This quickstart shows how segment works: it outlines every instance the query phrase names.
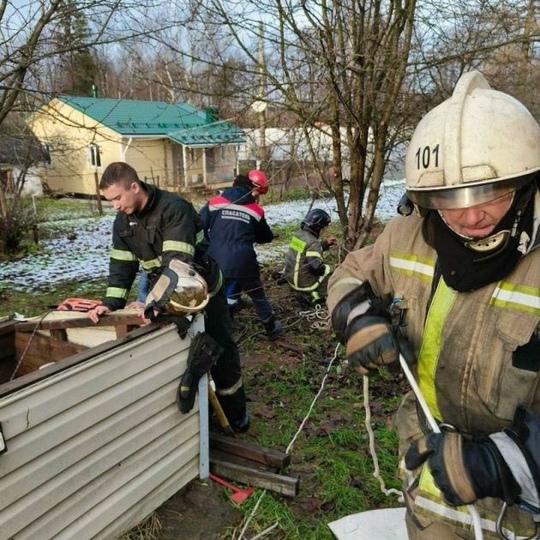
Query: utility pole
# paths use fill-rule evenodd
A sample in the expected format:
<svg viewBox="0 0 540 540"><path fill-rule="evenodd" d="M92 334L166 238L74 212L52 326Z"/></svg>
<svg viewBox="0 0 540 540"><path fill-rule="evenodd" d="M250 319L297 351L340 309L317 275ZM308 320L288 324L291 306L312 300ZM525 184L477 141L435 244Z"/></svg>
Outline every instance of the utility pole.
<svg viewBox="0 0 540 540"><path fill-rule="evenodd" d="M259 27L260 32L259 39L259 70L260 74L259 83L259 98L260 100L258 109L259 119L259 144L258 151L257 168L261 169L266 166L268 157L267 155L266 138L266 102L264 101L265 89L265 73L266 69L265 64L263 31L263 24L260 20Z"/></svg>

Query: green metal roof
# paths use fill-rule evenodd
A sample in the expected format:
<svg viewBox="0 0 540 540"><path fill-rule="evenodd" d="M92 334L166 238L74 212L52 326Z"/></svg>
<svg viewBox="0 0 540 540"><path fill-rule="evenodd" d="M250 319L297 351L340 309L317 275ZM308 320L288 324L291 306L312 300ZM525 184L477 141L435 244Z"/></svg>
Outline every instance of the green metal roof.
<svg viewBox="0 0 540 540"><path fill-rule="evenodd" d="M246 141L241 129L228 122L222 121L215 121L204 112L186 104L122 99L100 98L69 96L60 96L58 99L113 130L125 136L163 136L187 146L205 146L223 144L238 144Z"/></svg>
<svg viewBox="0 0 540 540"><path fill-rule="evenodd" d="M222 144L240 144L246 141L243 131L239 128L228 122L224 121L218 121L210 124L180 130L167 134L172 140L186 146L207 146L211 144L217 145Z"/></svg>

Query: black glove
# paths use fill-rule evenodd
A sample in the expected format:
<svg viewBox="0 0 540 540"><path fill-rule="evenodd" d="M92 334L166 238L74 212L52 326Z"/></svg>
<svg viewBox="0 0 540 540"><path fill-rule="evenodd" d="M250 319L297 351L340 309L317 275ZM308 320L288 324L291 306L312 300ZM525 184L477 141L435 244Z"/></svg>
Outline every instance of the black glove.
<svg viewBox="0 0 540 540"><path fill-rule="evenodd" d="M399 345L396 332L393 327L390 314L387 307L380 298L375 295L369 283L365 282L345 296L336 306L332 314L332 325L340 341L346 344L346 355L350 365L370 374L376 373L378 367L395 363L399 358Z"/></svg>
<svg viewBox="0 0 540 540"><path fill-rule="evenodd" d="M512 424L501 432L482 437L474 441L467 441L457 432L432 433L421 439L412 443L404 458L407 469L412 470L422 465L426 460L435 482L449 504L455 506L472 503L477 499L488 497L497 497L509 504L520 502L538 513L540 505L540 420L529 410L520 406L516 411Z"/></svg>
<svg viewBox="0 0 540 540"><path fill-rule="evenodd" d="M213 338L206 333L202 332L197 334L192 340L190 346L187 364L187 369L182 376L178 390L177 397L177 402L179 410L184 414L189 412L193 407L198 386L199 379L210 370L224 350Z"/></svg>
<svg viewBox="0 0 540 540"><path fill-rule="evenodd" d="M375 374L379 367L393 364L399 360L399 345L392 325L385 317L374 315L366 315L356 318L347 326L347 333L346 356L350 366L362 371L367 370L367 374Z"/></svg>

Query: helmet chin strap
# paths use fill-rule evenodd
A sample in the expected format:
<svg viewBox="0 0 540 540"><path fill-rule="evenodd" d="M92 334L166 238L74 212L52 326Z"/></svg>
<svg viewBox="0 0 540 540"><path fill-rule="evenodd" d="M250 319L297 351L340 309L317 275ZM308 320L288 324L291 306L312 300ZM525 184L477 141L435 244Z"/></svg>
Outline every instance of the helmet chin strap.
<svg viewBox="0 0 540 540"><path fill-rule="evenodd" d="M511 236L511 230L503 230L484 238L478 239L472 239L465 242L465 246L476 252L483 253L497 250L505 245Z"/></svg>
<svg viewBox="0 0 540 540"><path fill-rule="evenodd" d="M482 238L476 238L461 234L450 225L444 217L442 211L438 211L439 214L445 225L457 235L464 240L464 246L478 253L488 253L492 251L497 251L502 248L508 243L509 239L515 237L517 233L519 223L521 219L522 213L521 209L517 209L515 217L511 229L504 229ZM508 208L510 209L515 199L515 192L514 192Z"/></svg>

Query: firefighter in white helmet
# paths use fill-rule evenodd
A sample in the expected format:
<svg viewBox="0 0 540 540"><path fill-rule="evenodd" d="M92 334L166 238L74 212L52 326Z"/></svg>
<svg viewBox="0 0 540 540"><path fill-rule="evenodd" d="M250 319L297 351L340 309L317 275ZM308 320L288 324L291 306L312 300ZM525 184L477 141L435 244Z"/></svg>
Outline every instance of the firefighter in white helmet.
<svg viewBox="0 0 540 540"><path fill-rule="evenodd" d="M364 375L397 361L400 348L412 365L421 392L443 433L432 434L413 393L407 394L396 415L395 426L399 434L401 463L415 474L413 483L403 473L409 538L438 540L474 538L470 514L464 505L475 504L481 516L484 538L537 538L540 515L540 246L539 224L540 126L522 104L509 95L493 90L479 72L468 72L459 79L452 96L427 114L415 129L406 158L406 193L417 211L391 221L373 245L349 254L330 279L328 302L336 335L345 344L348 362Z"/></svg>

